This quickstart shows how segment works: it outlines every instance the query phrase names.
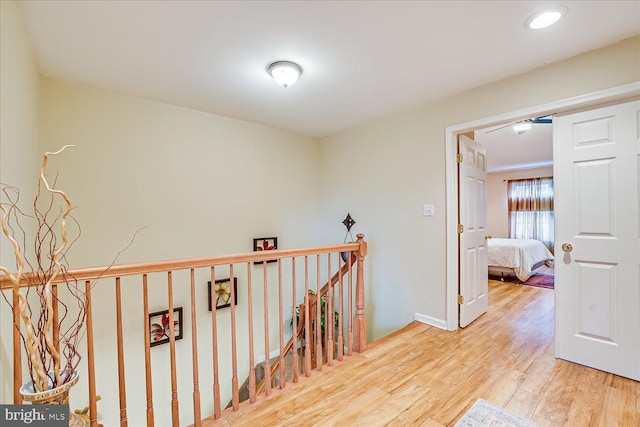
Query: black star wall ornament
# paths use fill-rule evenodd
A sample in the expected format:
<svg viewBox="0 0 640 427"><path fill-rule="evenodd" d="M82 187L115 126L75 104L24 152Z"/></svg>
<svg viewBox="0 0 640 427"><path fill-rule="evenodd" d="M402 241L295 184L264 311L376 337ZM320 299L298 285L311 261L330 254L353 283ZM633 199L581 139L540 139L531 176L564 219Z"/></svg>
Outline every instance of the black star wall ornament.
<svg viewBox="0 0 640 427"><path fill-rule="evenodd" d="M344 220L342 222L345 226L347 230L343 243L347 243L348 238L351 238L350 242L353 242L353 237L350 231L352 227L356 222L350 215L350 213L348 213ZM346 262L349 258L349 252L341 252L341 257L344 262Z"/></svg>
<svg viewBox="0 0 640 427"><path fill-rule="evenodd" d="M347 232L350 232L351 227L357 222L350 216L350 213L348 213L346 217L342 222L345 226L347 228Z"/></svg>
<svg viewBox="0 0 640 427"><path fill-rule="evenodd" d="M350 231L351 227L357 222L350 216L349 212L346 217L342 222L344 224L347 229L343 243L347 243L348 238L352 239L349 241L353 242L353 237ZM345 253L342 253L343 259L346 263Z"/></svg>

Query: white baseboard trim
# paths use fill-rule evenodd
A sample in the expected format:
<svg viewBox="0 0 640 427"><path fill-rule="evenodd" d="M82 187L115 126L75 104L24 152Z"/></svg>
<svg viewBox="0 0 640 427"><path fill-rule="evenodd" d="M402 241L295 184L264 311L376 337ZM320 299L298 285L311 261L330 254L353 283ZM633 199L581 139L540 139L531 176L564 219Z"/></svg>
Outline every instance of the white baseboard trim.
<svg viewBox="0 0 640 427"><path fill-rule="evenodd" d="M432 326L445 330L447 330L447 323L445 320L439 319L434 318L429 316L418 313L415 313L414 318L414 320Z"/></svg>

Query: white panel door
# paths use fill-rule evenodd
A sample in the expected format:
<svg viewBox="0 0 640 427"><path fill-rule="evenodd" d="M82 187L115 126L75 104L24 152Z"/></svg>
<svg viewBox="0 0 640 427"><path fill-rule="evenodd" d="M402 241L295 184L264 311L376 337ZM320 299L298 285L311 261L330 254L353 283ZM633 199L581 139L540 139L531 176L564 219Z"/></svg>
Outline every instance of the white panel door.
<svg viewBox="0 0 640 427"><path fill-rule="evenodd" d="M463 161L459 164L459 222L464 230L459 235L460 282L459 291L462 298L459 307L459 327L465 327L488 310L488 272L486 242L487 230L486 148L462 134L459 138L459 152L462 156Z"/></svg>
<svg viewBox="0 0 640 427"><path fill-rule="evenodd" d="M640 156L639 123L640 101L636 101L558 117L554 121L554 155L556 241L556 356L560 358L640 381L640 228L639 224Z"/></svg>

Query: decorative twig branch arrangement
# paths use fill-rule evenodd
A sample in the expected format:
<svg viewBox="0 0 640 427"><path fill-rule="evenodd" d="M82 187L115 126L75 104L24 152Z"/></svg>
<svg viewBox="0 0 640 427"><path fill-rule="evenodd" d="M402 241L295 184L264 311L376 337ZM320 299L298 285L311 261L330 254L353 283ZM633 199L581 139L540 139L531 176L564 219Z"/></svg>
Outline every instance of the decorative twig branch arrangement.
<svg viewBox="0 0 640 427"><path fill-rule="evenodd" d="M85 320L86 297L74 279L67 274L66 254L80 234L80 227L70 214L72 207L71 201L65 192L51 186L45 175L48 157L60 153L71 146L67 145L58 151L45 153L41 164L38 190L33 203L33 215L25 214L18 206L20 192L17 188L5 186L2 190L9 201L0 205L2 213L2 232L13 246L17 272L12 273L7 266L0 266L0 272L8 276L12 283L12 291L18 302L18 309L24 329L18 323L14 325L20 332L26 353L30 376L34 391L43 391L60 386L70 380L80 361L80 356L77 347ZM26 233L21 222L29 219L37 221L34 242L33 262L29 262ZM58 298L52 287L54 280L67 288L76 306L71 314L70 307ZM73 220L77 226L77 237L69 242L67 219ZM50 197L48 201L41 200L42 184ZM20 284L25 278L30 284L21 292ZM56 210L56 202L59 198L65 203ZM61 314L55 313L54 304L61 308ZM32 288L37 295L28 296ZM10 301L3 292L4 299L11 305ZM25 274L25 263L30 271ZM57 328L66 320L65 326ZM58 316L57 325L52 325Z"/></svg>

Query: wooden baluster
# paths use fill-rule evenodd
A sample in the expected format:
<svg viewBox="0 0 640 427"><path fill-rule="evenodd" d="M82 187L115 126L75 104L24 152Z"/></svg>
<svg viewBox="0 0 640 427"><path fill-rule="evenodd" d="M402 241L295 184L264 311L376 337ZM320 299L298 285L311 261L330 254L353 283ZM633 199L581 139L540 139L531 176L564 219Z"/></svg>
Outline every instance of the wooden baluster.
<svg viewBox="0 0 640 427"><path fill-rule="evenodd" d="M254 344L253 314L252 299L252 277L251 273L252 271L251 262L247 262L247 269L248 293L248 311L249 355L249 386L250 402L255 404L256 398L256 382L255 367Z"/></svg>
<svg viewBox="0 0 640 427"><path fill-rule="evenodd" d="M284 389L286 384L285 371L284 339L283 301L282 282L282 266L281 259L277 259L278 273L278 280L279 302L279 326L280 348L279 364L280 374L280 389Z"/></svg>
<svg viewBox="0 0 640 427"><path fill-rule="evenodd" d="M231 295L230 293L231 305L231 328L232 350L232 402L233 410L236 411L239 409L239 398L238 377L237 354L236 316L235 296L234 265L230 264L230 287Z"/></svg>
<svg viewBox="0 0 640 427"><path fill-rule="evenodd" d="M305 336L305 346L304 350L305 362L305 376L309 377L311 374L311 345L312 335L310 326L309 297L309 281L308 260L308 256L305 255L304 261L305 265L305 285L304 308Z"/></svg>
<svg viewBox="0 0 640 427"><path fill-rule="evenodd" d="M120 277L116 277L115 287L116 301L116 318L117 340L118 364L119 401L120 411L120 425L124 427L128 426L126 403L126 395L125 372L124 355L122 321L121 287Z"/></svg>
<svg viewBox="0 0 640 427"><path fill-rule="evenodd" d="M328 286L323 296L324 298L324 308L322 302L322 297L320 300L321 317L324 318L324 327L321 323L322 350L323 355L322 356L323 364L328 362L327 354L328 352L327 348L328 338L328 292L330 287L330 283L328 281ZM331 277L329 272L328 276Z"/></svg>
<svg viewBox="0 0 640 427"><path fill-rule="evenodd" d="M197 323L196 318L195 278L195 274L194 269L190 269L191 295L191 320L192 342L192 353L193 375L193 396L194 418L194 426L199 427L201 424L201 416L199 384L198 365L198 361L197 332L196 327Z"/></svg>
<svg viewBox="0 0 640 427"><path fill-rule="evenodd" d="M326 299L325 310L325 325L327 341L326 344L326 357L328 366L333 366L334 350L333 332L335 328L333 306L333 286L330 281L332 276L331 267L331 253L327 253L327 262L329 286Z"/></svg>
<svg viewBox="0 0 640 427"><path fill-rule="evenodd" d="M312 370L315 366L315 343L314 339L315 335L315 324L312 317L309 319L310 327L310 333L307 344L309 349L310 355L310 364ZM309 306L308 310L311 316L315 317L315 305L316 298L311 289L309 296Z"/></svg>
<svg viewBox="0 0 640 427"><path fill-rule="evenodd" d="M344 303L343 292L344 292L343 285L342 262L342 257L339 253L338 260L339 282L339 293L338 302L339 306L338 311L338 337L337 341L338 351L338 360L341 361L343 360L344 351L343 320L343 307ZM350 258L350 252L349 255Z"/></svg>
<svg viewBox="0 0 640 427"><path fill-rule="evenodd" d="M322 336L321 317L320 275L320 253L316 257L316 302L315 325L315 346L316 366L316 370L322 371L323 359L323 352L322 348L323 344Z"/></svg>
<svg viewBox="0 0 640 427"><path fill-rule="evenodd" d="M170 350L171 382L171 386L172 394L171 392L172 424L175 427L179 427L179 405L177 391L177 364L175 347L174 312L172 278L172 272L168 270L168 295L169 317L169 336Z"/></svg>
<svg viewBox="0 0 640 427"><path fill-rule="evenodd" d="M148 303L148 283L147 274L143 274L143 318L145 338L145 367L146 389L146 411L147 427L154 427L154 414L152 394L152 374L151 367L150 344L149 306Z"/></svg>
<svg viewBox="0 0 640 427"><path fill-rule="evenodd" d="M221 415L220 393L219 374L218 344L217 327L217 317L216 302L217 300L215 290L215 267L212 265L210 278L211 282L211 293L210 300L212 315L212 352L213 374L213 385L214 407L214 418L219 419Z"/></svg>
<svg viewBox="0 0 640 427"><path fill-rule="evenodd" d="M364 313L364 258L367 253L367 244L364 240L364 234L360 233L357 236L357 242L360 246L356 254L357 260L356 294L356 309L354 319L354 350L359 353L366 350L367 344L366 319Z"/></svg>
<svg viewBox="0 0 640 427"><path fill-rule="evenodd" d="M52 331L53 337L53 345L60 354L59 337L60 339L59 332L59 311L58 288L58 284L52 284L52 294L53 316L53 327Z"/></svg>
<svg viewBox="0 0 640 427"><path fill-rule="evenodd" d="M95 362L92 309L91 288L91 282L87 280L85 284L86 314L87 347L87 360L89 403L90 427L97 427L97 417L98 413L97 408L95 371Z"/></svg>
<svg viewBox="0 0 640 427"><path fill-rule="evenodd" d="M347 353L350 357L352 355L353 345L353 289L352 266L351 257L353 256L352 252L349 252L348 271L348 324L347 349Z"/></svg>
<svg viewBox="0 0 640 427"><path fill-rule="evenodd" d="M268 290L267 260L263 261L263 275L264 309L265 346L265 354L264 371L265 375L264 379L265 389L265 393L268 397L271 392L271 366L269 352L270 354L269 319Z"/></svg>
<svg viewBox="0 0 640 427"><path fill-rule="evenodd" d="M19 391L22 385L22 367L21 362L22 358L21 347L20 322L18 291L14 290L12 294L13 320L13 371L14 375L13 390L13 400L14 404L22 404L22 400Z"/></svg>
<svg viewBox="0 0 640 427"><path fill-rule="evenodd" d="M292 304L293 308L292 325L293 337L292 360L292 381L297 384L298 380L299 372L298 347L297 348L298 341L297 331L298 329L298 321L296 309L297 309L296 296L296 272L295 263L296 261L295 257L292 257Z"/></svg>

